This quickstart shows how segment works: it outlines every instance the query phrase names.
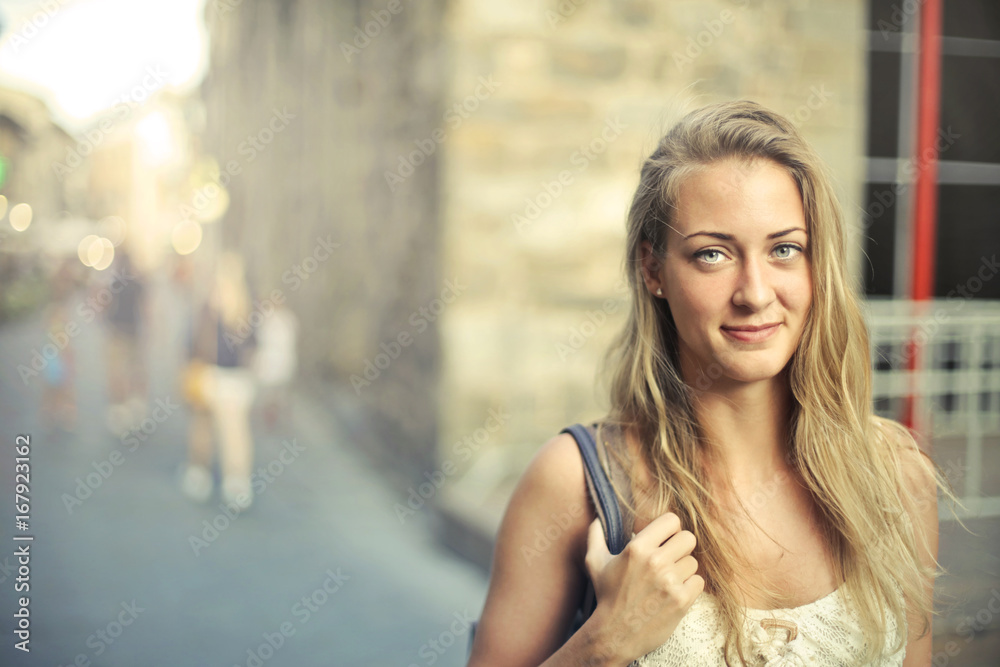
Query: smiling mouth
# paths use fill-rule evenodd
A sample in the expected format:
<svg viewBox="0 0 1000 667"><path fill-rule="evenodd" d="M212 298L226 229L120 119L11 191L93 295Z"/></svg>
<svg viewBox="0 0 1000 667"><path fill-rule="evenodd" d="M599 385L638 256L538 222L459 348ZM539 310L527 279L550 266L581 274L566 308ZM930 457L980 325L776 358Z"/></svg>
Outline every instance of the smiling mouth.
<svg viewBox="0 0 1000 667"><path fill-rule="evenodd" d="M755 332L774 327L780 324L780 322L752 326L748 325L744 326L735 326L731 327L727 326L723 326L722 328L729 331L736 331Z"/></svg>
<svg viewBox="0 0 1000 667"><path fill-rule="evenodd" d="M755 326L727 327L721 327L723 331L728 337L741 342L758 342L763 341L771 337L781 323L779 322L771 324Z"/></svg>

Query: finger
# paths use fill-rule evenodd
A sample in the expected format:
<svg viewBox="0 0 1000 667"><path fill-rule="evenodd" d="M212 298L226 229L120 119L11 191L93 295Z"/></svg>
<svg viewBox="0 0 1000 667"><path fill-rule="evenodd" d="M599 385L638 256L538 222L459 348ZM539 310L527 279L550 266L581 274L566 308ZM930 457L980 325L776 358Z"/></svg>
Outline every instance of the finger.
<svg viewBox="0 0 1000 667"><path fill-rule="evenodd" d="M681 581L686 581L697 573L698 567L698 561L691 555L681 558L676 564L677 571L680 577Z"/></svg>
<svg viewBox="0 0 1000 667"><path fill-rule="evenodd" d="M591 581L596 581L597 577L604 569L607 563L612 557L606 543L603 527L599 518L595 518L590 525L588 531L588 543L584 563Z"/></svg>
<svg viewBox="0 0 1000 667"><path fill-rule="evenodd" d="M667 559L673 561L679 561L684 557L692 553L697 543L695 536L689 531L681 530L670 537L660 548Z"/></svg>
<svg viewBox="0 0 1000 667"><path fill-rule="evenodd" d="M692 601L705 589L705 580L699 575L696 574L691 576L688 580L684 582L683 587L690 597Z"/></svg>
<svg viewBox="0 0 1000 667"><path fill-rule="evenodd" d="M638 533L632 541L636 542L636 546L652 549L660 546L681 529L680 519L677 515L671 512L667 512L652 521Z"/></svg>
<svg viewBox="0 0 1000 667"><path fill-rule="evenodd" d="M589 556L592 554L600 558L601 563L611 556L610 552L607 546L606 539L602 523L599 518L595 518L589 526L587 550Z"/></svg>

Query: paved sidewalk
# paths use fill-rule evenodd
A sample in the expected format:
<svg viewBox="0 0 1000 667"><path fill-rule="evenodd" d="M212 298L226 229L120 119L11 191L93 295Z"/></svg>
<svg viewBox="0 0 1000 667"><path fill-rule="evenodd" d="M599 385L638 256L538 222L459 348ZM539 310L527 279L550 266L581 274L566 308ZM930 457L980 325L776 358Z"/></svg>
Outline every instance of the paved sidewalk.
<svg viewBox="0 0 1000 667"><path fill-rule="evenodd" d="M205 506L196 505L179 494L176 475L184 452L188 415L179 403L172 377L180 359L169 289L162 292L159 305L165 316L150 341L153 374L150 402L160 401L162 419L143 442L122 441L104 429L103 329L98 322L86 324L76 338L80 424L73 434L50 430L39 415L40 379L23 384L15 369L45 342L39 317L0 328L0 427L2 431L0 498L3 502L0 556L0 607L3 613L0 665L200 666L357 666L464 665L468 619L480 613L487 581L481 571L440 548L429 531L430 517L416 516L401 525L392 510L399 497L359 455L317 396L296 393L291 424L269 435L255 422L256 466L268 472L252 509L229 517L217 498ZM13 617L15 609L13 437L31 433L31 466L30 655L14 650ZM68 502L80 484L79 501Z"/></svg>

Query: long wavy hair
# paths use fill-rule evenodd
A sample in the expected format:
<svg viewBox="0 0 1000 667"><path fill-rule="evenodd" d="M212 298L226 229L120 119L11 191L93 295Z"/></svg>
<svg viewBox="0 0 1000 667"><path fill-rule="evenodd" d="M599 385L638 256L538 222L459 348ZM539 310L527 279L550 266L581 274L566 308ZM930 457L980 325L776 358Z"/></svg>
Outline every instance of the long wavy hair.
<svg viewBox="0 0 1000 667"><path fill-rule="evenodd" d="M628 429L638 441L640 455L654 483L648 494L655 516L671 510L698 539L695 554L708 592L714 596L726 628L724 655L729 665L733 649L743 665L747 664L747 642L737 628L743 627L744 613L738 592L754 591L780 607L782 596L747 574L752 570L735 545L731 512L725 513L707 484L706 467L711 448L692 410L698 388L687 385L680 374L677 331L667 300L654 298L644 285L640 260L642 243L648 241L659 259L664 259L669 225L673 222L681 183L696 169L729 158L744 163L767 159L784 168L798 186L807 225L812 276L812 304L797 347L786 369L792 397L787 462L800 475L817 506L823 534L839 577L863 629L866 654L860 660L866 664L891 646L893 652L905 647L908 612L924 621L921 636L926 633L933 604L926 577L939 576L940 566L928 570L921 562L922 547L908 515L929 499L909 495L901 462L901 448L919 448L908 429L873 414L869 337L857 285L846 274L846 238L843 217L826 168L790 121L752 101L713 104L689 113L663 137L642 166L640 181L628 211L625 268L632 298L627 323L606 355L604 370L610 374L610 410L601 423ZM928 456L917 457L942 489L948 484ZM635 513L631 495L616 489L620 500ZM611 449L626 467L630 460ZM752 521L748 507L742 515Z"/></svg>

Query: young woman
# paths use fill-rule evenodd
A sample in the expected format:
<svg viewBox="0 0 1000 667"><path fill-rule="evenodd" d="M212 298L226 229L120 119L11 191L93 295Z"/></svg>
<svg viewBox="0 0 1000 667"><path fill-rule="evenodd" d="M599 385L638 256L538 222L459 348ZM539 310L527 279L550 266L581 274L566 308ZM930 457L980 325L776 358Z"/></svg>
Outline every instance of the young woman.
<svg viewBox="0 0 1000 667"><path fill-rule="evenodd" d="M611 556L589 498L579 448L568 433L551 438L533 459L510 500L496 543L491 582L469 663L473 667L612 665L668 666L929 665L931 653L930 624L937 549L937 489L944 481L903 426L872 414L869 337L854 282L846 273L845 224L822 163L788 120L750 101L712 105L690 113L664 137L644 165L628 216L626 266L632 297L628 323L611 352L611 411L592 427L632 536L623 553ZM568 641L563 642L589 576L597 595L597 609ZM574 519L546 551L524 551L555 517Z"/></svg>

